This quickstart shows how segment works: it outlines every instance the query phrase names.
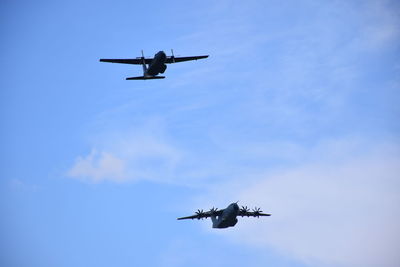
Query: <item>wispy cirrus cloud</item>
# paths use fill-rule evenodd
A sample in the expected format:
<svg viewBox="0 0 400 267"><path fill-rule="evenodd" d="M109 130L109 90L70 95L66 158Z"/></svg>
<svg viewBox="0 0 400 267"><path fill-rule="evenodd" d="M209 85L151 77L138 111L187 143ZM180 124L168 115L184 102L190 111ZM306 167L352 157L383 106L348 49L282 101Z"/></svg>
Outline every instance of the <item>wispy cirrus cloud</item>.
<svg viewBox="0 0 400 267"><path fill-rule="evenodd" d="M319 3L311 1L295 2L282 4L253 2L252 9L246 4L225 2L215 8L220 10L199 26L197 32L181 37L182 42L190 44L189 51L204 51L205 47L211 50L207 64L192 69L184 67L179 81L175 82L176 87L183 88L193 85L194 79L202 86L196 89L204 90L200 98L205 101L207 97L232 103L231 110L238 122L243 116L245 121L254 121L270 125L285 133L288 124L296 135L306 135L313 131L330 128L330 125L337 124L334 131L348 124L356 125L374 119L374 115L359 121L365 113L365 103L382 102L382 95L390 94L397 99L389 87L399 78L383 76L383 72L392 73L395 67L395 61L385 61L384 57L392 54L400 38L399 33L398 4L392 1L377 1L373 0L361 3L337 1ZM378 105L391 104L385 106L385 111L398 106L387 102ZM217 89L210 93L203 89L209 86ZM375 76L376 83L365 82ZM301 9L292 11L297 5L301 5Z"/></svg>

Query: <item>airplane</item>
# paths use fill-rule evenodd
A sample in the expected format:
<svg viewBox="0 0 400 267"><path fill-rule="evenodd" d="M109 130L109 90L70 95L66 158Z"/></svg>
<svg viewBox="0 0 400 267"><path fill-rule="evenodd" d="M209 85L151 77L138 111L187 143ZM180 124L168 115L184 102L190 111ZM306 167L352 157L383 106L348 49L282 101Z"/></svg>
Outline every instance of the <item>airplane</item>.
<svg viewBox="0 0 400 267"><path fill-rule="evenodd" d="M155 54L154 58L145 58L142 49L142 57L137 57L134 59L100 59L100 62L120 63L127 64L135 64L142 65L143 69L143 76L131 77L126 78L126 80L137 80L160 79L164 79L166 76L156 76L161 73L164 73L167 68L166 64L170 64L175 63L186 61L202 59L208 57L208 55L198 56L179 57L175 57L171 48L172 56L166 56L165 51L160 51Z"/></svg>
<svg viewBox="0 0 400 267"><path fill-rule="evenodd" d="M250 217L271 216L271 214L264 214L259 208L255 207L252 212L247 206L239 208L237 202L235 203L231 203L228 207L224 209L218 210L218 208L213 208L208 211L204 212L205 211L199 209L194 215L185 217L177 218L177 220L192 219L201 219L211 217L212 223L212 228L226 228L235 226L238 221L237 216L245 217L244 216Z"/></svg>

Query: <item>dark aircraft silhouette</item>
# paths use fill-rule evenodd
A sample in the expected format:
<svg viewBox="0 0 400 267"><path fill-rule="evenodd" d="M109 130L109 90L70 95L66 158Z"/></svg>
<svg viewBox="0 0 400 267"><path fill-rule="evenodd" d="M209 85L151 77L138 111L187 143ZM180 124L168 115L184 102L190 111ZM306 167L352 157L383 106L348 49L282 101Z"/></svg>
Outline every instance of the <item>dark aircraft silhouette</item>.
<svg viewBox="0 0 400 267"><path fill-rule="evenodd" d="M175 63L186 61L202 59L208 57L208 55L200 56L175 57L171 49L172 56L166 56L165 51L160 51L155 54L154 58L145 58L142 49L142 57L138 57L134 59L100 59L100 62L120 63L127 64L141 64L143 68L143 76L131 77L126 78L126 80L137 80L158 79L162 79L166 76L157 76L159 73L164 73L167 67L166 64L170 64Z"/></svg>
<svg viewBox="0 0 400 267"><path fill-rule="evenodd" d="M189 219L201 219L211 217L212 223L213 223L212 228L226 228L235 226L238 221L236 217L239 216L255 217L264 216L271 216L271 214L265 214L258 208L254 208L252 212L246 207L239 208L238 203L232 203L225 209L219 210L213 207L210 211L205 212L199 209L194 215L185 217L178 218L178 220Z"/></svg>

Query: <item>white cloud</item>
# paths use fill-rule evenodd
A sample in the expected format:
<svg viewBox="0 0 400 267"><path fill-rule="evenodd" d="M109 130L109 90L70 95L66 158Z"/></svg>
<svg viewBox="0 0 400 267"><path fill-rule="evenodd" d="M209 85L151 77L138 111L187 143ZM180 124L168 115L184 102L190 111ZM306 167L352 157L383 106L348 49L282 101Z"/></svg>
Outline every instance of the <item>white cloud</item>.
<svg viewBox="0 0 400 267"><path fill-rule="evenodd" d="M91 182L98 182L108 180L114 181L121 182L128 179L126 171L125 162L121 159L107 152L97 152L96 150L92 150L92 151L89 155L82 157L78 157L74 165L68 172L69 176Z"/></svg>
<svg viewBox="0 0 400 267"><path fill-rule="evenodd" d="M145 132L135 133L128 131L114 135L112 134L103 134L97 141L89 155L85 156L79 156L72 167L67 173L68 176L90 182L100 182L104 181L119 182L123 182L139 180L158 180L168 182L173 179L173 174L176 166L180 159L180 152L174 147L166 142L162 137L150 132Z"/></svg>
<svg viewBox="0 0 400 267"><path fill-rule="evenodd" d="M271 217L258 220L243 217L234 231L216 232L240 242L275 250L280 253L299 260L311 266L399 266L400 257L397 251L400 245L400 193L400 158L398 145L394 144L371 148L371 144L363 143L363 147L346 146L349 142L334 142L338 146L322 145L314 150L313 159L300 165L271 173L262 174L257 177L245 177L222 186L208 198L217 200L222 198L229 202L240 198L242 204L261 206L264 211L273 213Z"/></svg>

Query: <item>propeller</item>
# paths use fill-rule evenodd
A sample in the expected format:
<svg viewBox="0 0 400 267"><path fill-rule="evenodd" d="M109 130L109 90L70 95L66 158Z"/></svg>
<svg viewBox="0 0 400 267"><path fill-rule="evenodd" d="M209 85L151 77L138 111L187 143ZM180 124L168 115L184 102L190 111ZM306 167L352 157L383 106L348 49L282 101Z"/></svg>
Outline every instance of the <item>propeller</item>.
<svg viewBox="0 0 400 267"><path fill-rule="evenodd" d="M247 212L251 210L246 206L242 206L241 211Z"/></svg>
<svg viewBox="0 0 400 267"><path fill-rule="evenodd" d="M143 50L141 50L142 57L136 57L137 59L141 59L143 64L145 59Z"/></svg>
<svg viewBox="0 0 400 267"><path fill-rule="evenodd" d="M200 217L204 215L204 211L201 209L202 210L198 209L195 213L196 214L198 219L202 219L204 218Z"/></svg>
<svg viewBox="0 0 400 267"><path fill-rule="evenodd" d="M260 210L260 208L255 207L253 210L255 216L259 217L259 214L263 212Z"/></svg>
<svg viewBox="0 0 400 267"><path fill-rule="evenodd" d="M250 211L250 209L246 206L242 206L240 210L241 212L246 213ZM247 215L248 217L250 216L248 215Z"/></svg>
<svg viewBox="0 0 400 267"><path fill-rule="evenodd" d="M240 210L240 212L247 214L247 217L249 217L248 211L249 213L250 209L246 206L242 206Z"/></svg>
<svg viewBox="0 0 400 267"><path fill-rule="evenodd" d="M172 63L175 63L175 57L173 51L173 49L171 49L171 52L172 56L171 57Z"/></svg>
<svg viewBox="0 0 400 267"><path fill-rule="evenodd" d="M213 206L210 210L211 215L212 214L215 214L218 209L219 208L214 208Z"/></svg>

